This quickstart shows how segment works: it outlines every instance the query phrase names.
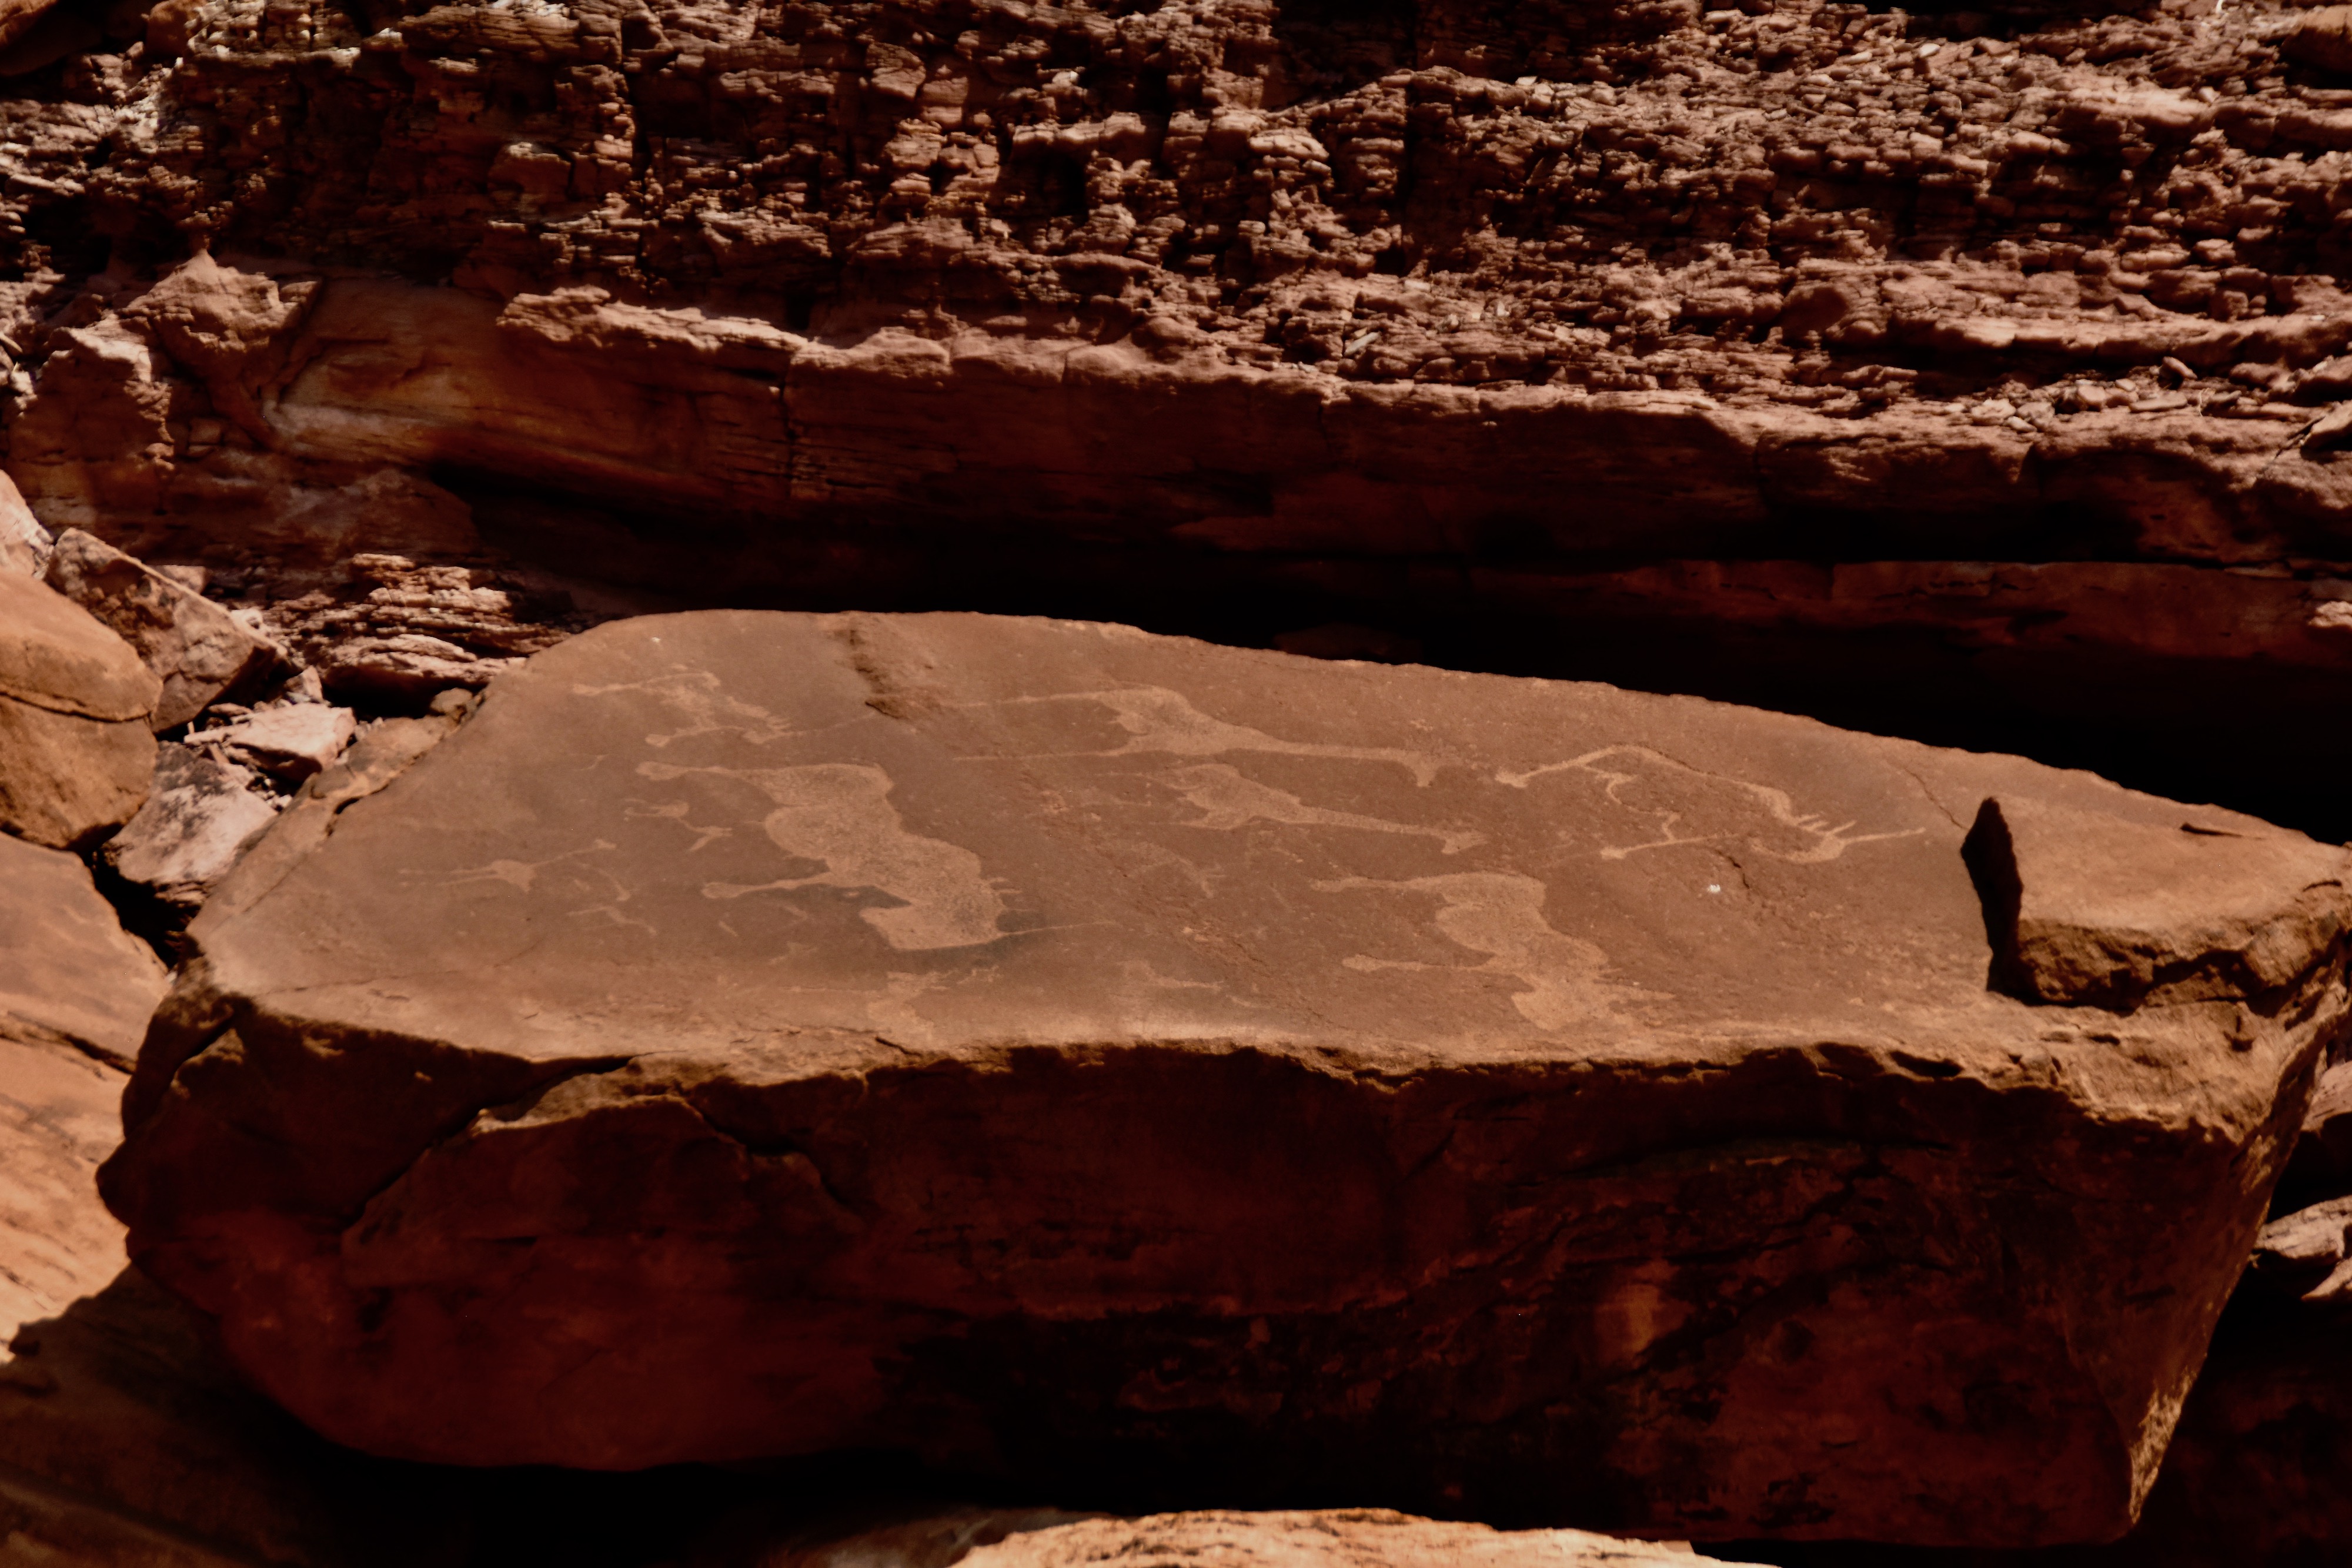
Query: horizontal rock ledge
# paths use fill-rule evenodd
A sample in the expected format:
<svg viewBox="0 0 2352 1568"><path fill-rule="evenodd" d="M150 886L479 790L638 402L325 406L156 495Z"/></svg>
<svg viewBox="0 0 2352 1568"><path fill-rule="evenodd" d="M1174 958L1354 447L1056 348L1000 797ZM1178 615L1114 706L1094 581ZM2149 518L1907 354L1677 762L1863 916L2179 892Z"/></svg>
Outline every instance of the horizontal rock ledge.
<svg viewBox="0 0 2352 1568"><path fill-rule="evenodd" d="M2248 818L2134 794L2082 773L1843 733L1803 719L1606 687L1308 661L1066 622L727 612L612 622L504 675L458 732L376 792L274 830L189 930L194 955L149 1033L104 1188L141 1266L218 1318L229 1352L266 1389L336 1440L410 1458L614 1468L874 1447L1076 1488L1133 1479L1232 1504L1379 1501L1457 1515L1722 1539L1770 1535L2010 1547L2113 1538L2130 1525L2343 1018L2347 857ZM2013 909L1962 848L1989 800L2003 814ZM2081 856L2039 825L2072 821L2147 855ZM2225 889L2223 919L2180 894Z"/></svg>

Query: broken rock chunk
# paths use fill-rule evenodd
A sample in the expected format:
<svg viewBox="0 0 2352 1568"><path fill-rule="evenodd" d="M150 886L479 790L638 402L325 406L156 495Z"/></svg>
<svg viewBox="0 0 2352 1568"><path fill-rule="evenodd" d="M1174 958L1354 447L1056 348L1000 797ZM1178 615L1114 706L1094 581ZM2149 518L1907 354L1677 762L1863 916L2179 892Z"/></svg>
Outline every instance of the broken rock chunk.
<svg viewBox="0 0 2352 1568"><path fill-rule="evenodd" d="M440 638L418 632L382 637L363 637L331 646L320 658L326 685L340 697L410 706L450 686L479 687L520 660L508 657L481 655Z"/></svg>
<svg viewBox="0 0 2352 1568"><path fill-rule="evenodd" d="M2352 1272L2347 1272L2347 1232L2352 1232L2352 1197L2336 1197L2284 1216L2264 1227L2258 1239L2252 1266L2254 1280L2285 1294L2310 1299L2352 1290Z"/></svg>
<svg viewBox="0 0 2352 1568"><path fill-rule="evenodd" d="M229 756L284 781L299 782L331 766L354 737L355 720L351 709L321 704L298 703L249 713L220 730L204 732L200 738L215 741Z"/></svg>
<svg viewBox="0 0 2352 1568"><path fill-rule="evenodd" d="M132 816L147 793L157 746L148 727L161 685L128 643L69 601L37 580L12 572L0 572L0 831L54 847L84 847Z"/></svg>
<svg viewBox="0 0 2352 1568"><path fill-rule="evenodd" d="M326 826L289 812L190 925L193 956L147 1040L103 1186L143 1267L213 1314L247 1372L322 1433L378 1453L442 1460L624 1468L870 1447L1074 1485L1154 1478L1234 1500L1342 1491L1484 1517L1660 1533L2014 1546L2110 1539L2130 1524L2301 1119L2321 1045L2344 1021L2344 852L2013 758L1940 751L1757 711L1587 685L1315 661L1043 620L713 612L613 622L534 658L392 787L350 798ZM2056 970L2030 1002L1997 988L1968 826L1990 798L2013 824L2055 812L2126 852L2091 884L2021 836L2008 861L2022 910L2058 909L2089 950L2209 956L2212 931L2265 933L2239 990ZM2210 832L2187 861L2164 851L2186 820Z"/></svg>
<svg viewBox="0 0 2352 1568"><path fill-rule="evenodd" d="M187 582L145 564L79 529L68 528L60 536L47 565L47 581L129 642L163 681L163 693L150 722L160 731L187 723L213 702L239 695L260 685L280 658L274 644Z"/></svg>
<svg viewBox="0 0 2352 1568"><path fill-rule="evenodd" d="M2300 985L2312 956L2341 942L2352 908L2344 898L2345 851L2264 827L2249 827L2183 807L2169 824L2121 820L2029 799L1985 800L1968 841L1967 854L1984 899L1997 984L2027 1000L2130 1009L2152 1000L2241 1000L2270 1011L2280 993Z"/></svg>
<svg viewBox="0 0 2352 1568"><path fill-rule="evenodd" d="M253 838L277 820L270 800L254 789L259 778L254 770L209 758L195 748L165 742L160 749L153 788L138 814L103 847L104 860L126 882L144 889L173 909L192 914Z"/></svg>

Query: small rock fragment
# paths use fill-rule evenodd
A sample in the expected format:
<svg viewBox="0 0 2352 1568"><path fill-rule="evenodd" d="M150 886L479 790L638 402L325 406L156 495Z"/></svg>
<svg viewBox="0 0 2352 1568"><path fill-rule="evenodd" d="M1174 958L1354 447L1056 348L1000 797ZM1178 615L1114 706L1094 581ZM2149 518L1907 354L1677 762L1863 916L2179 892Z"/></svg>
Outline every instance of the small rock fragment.
<svg viewBox="0 0 2352 1568"><path fill-rule="evenodd" d="M146 889L170 907L191 915L252 839L277 820L277 810L253 787L259 779L255 770L215 759L189 746L164 742L160 750L153 789L138 814L104 847L104 859L124 881Z"/></svg>
<svg viewBox="0 0 2352 1568"><path fill-rule="evenodd" d="M325 683L338 696L362 696L396 703L411 703L450 686L478 687L521 660L509 657L483 657L446 640L422 633L405 633L384 637L365 637L331 647L320 662Z"/></svg>
<svg viewBox="0 0 2352 1568"><path fill-rule="evenodd" d="M163 691L151 722L159 732L188 722L212 702L257 686L278 662L279 653L271 643L192 587L186 569L152 569L80 529L68 528L59 538L47 566L46 580L129 642L163 682Z"/></svg>

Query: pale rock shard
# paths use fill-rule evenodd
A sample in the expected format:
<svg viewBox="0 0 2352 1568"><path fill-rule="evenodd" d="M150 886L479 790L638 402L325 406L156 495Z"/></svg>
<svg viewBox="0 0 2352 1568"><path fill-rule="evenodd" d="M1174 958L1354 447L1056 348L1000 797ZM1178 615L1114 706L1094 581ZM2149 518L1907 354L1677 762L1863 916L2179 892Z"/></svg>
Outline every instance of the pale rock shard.
<svg viewBox="0 0 2352 1568"><path fill-rule="evenodd" d="M2335 1298L2352 1299L2352 1270L2347 1268L2347 1252L2352 1250L2352 1197L2340 1197L2306 1207L2265 1225L2257 1239L2250 1277L2266 1287L2311 1302Z"/></svg>
<svg viewBox="0 0 2352 1568"><path fill-rule="evenodd" d="M182 913L193 913L252 840L277 820L271 801L253 788L260 777L252 769L214 759L185 745L164 743L161 747L152 791L139 811L103 848L103 858L116 874Z"/></svg>
<svg viewBox="0 0 2352 1568"><path fill-rule="evenodd" d="M224 727L190 737L218 745L229 757L289 783L299 783L331 766L355 737L356 720L351 709L326 704L305 702L261 709L232 720Z"/></svg>
<svg viewBox="0 0 2352 1568"><path fill-rule="evenodd" d="M478 1464L648 1465L871 1447L1064 1483L1180 1474L1234 1500L1341 1487L1424 1506L1641 1531L2015 1546L2111 1539L2133 1520L2301 1118L2321 1048L2345 1020L2342 852L2027 762L1856 736L1783 716L1593 686L1314 661L1044 620L709 612L607 623L505 675L454 735L373 732L244 857L187 930L193 955L146 1041L104 1187L142 1265L211 1313L247 1373L324 1434L380 1453ZM1998 800L2029 933L2063 936L2050 997L1998 990L1968 821ZM1223 1552L1221 1524L1099 1526ZM2056 825L2102 853L2087 870L2047 841Z"/></svg>

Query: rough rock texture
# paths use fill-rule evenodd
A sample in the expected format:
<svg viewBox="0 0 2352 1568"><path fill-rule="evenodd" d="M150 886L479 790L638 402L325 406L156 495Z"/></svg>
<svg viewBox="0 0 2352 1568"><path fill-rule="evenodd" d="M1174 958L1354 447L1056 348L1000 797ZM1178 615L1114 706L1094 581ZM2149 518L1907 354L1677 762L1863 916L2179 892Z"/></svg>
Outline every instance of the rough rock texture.
<svg viewBox="0 0 2352 1568"><path fill-rule="evenodd" d="M277 810L254 770L208 758L192 747L169 742L161 746L152 790L137 815L104 845L103 859L116 875L178 910L192 914L253 838L276 821Z"/></svg>
<svg viewBox="0 0 2352 1568"><path fill-rule="evenodd" d="M0 475L0 569L37 578L43 575L55 539L26 504L12 481Z"/></svg>
<svg viewBox="0 0 2352 1568"><path fill-rule="evenodd" d="M84 867L70 855L0 836L0 1343L22 1322L47 1314L113 1278L124 1263L120 1227L97 1202L93 1173L116 1143L122 1074L164 989L164 971L150 950L122 932Z"/></svg>
<svg viewBox="0 0 2352 1568"><path fill-rule="evenodd" d="M1947 753L1686 699L1228 651L1098 625L992 620L714 613L609 624L502 678L465 728L386 787L356 752L253 850L190 928L194 955L144 1046L105 1188L142 1265L215 1315L239 1364L321 1432L394 1455L615 1467L877 1445L946 1462L1259 1497L1352 1496L1610 1528L2004 1545L2105 1538L2127 1526L2263 1213L2343 1006L2344 857L2229 812L2185 808L2018 760ZM2189 981L2028 1004L1988 984L2001 904L1966 840L1988 799L2012 822L2048 810L2180 849L2154 874L2011 842L2023 902L2072 912L2104 946L2198 956ZM2262 961L2222 960L2200 913L2163 909L2179 879L2252 891L2225 943L2262 931Z"/></svg>
<svg viewBox="0 0 2352 1568"><path fill-rule="evenodd" d="M82 531L69 528L58 538L46 566L45 580L128 642L163 682L163 693L149 721L158 732L184 725L212 703L249 695L276 667L278 651L264 636L203 596L200 572L193 584L151 568Z"/></svg>
<svg viewBox="0 0 2352 1568"><path fill-rule="evenodd" d="M1375 1509L1286 1512L1202 1511L1136 1518L1101 1517L1049 1509L919 1508L901 1503L832 1516L802 1506L799 1519L756 1508L676 1553L677 1568L1052 1568L1117 1563L1151 1568L1178 1563L1213 1568L1599 1568L1698 1563L1688 1544L1621 1540L1572 1530L1500 1531L1473 1523L1434 1521Z"/></svg>
<svg viewBox="0 0 2352 1568"><path fill-rule="evenodd" d="M70 856L0 836L0 1031L12 1039L53 1043L127 1070L163 988L163 969L144 946L120 931L113 911L93 889L88 871Z"/></svg>
<svg viewBox="0 0 2352 1568"><path fill-rule="evenodd" d="M976 1549L958 1560L971 1568L1090 1568L1096 1564L1179 1562L1202 1568L1608 1568L1693 1563L1690 1550L1601 1537L1572 1530L1499 1532L1474 1524L1438 1522L1377 1510L1348 1511L1275 1513L1201 1512L1126 1520L1089 1520L1022 1531Z"/></svg>
<svg viewBox="0 0 2352 1568"><path fill-rule="evenodd" d="M334 764L355 733L355 721L350 709L319 703L291 703L238 716L220 728L193 733L190 740L212 743L232 758L281 780L298 783Z"/></svg>
<svg viewBox="0 0 2352 1568"><path fill-rule="evenodd" d="M2011 747L2026 715L2087 763L2162 723L2197 734L2130 758L2137 775L2336 825L2326 792L2286 784L2352 764L2352 744L2292 719L2352 674L2341 399L2352 389L2342 185L2351 110L2323 16L2172 0L2125 15L2043 6L1925 16L1796 0L1709 12L1692 0L1577 6L1185 0L1153 5L589 3L530 7L176 1L145 21L123 11L1 101L8 463L44 517L161 559L331 560L362 548L480 570L482 533L517 526L564 558L648 540L703 601L760 592L807 604L981 604L1141 614L1101 601L1105 584L1175 581L1157 625L1254 593L1324 601L1303 620L1524 619L1532 653L1471 661L1679 685ZM1613 665L1610 650L1690 648L1729 629L1796 651L1794 673L1717 646L1665 673ZM369 679L447 684L449 650L406 643L363 664ZM1919 661L1846 660L1814 638L1854 625ZM2251 704L2275 768L2226 759Z"/></svg>
<svg viewBox="0 0 2352 1568"><path fill-rule="evenodd" d="M0 831L54 847L81 846L131 818L145 797L155 753L148 724L161 685L127 643L71 602L30 577L0 571Z"/></svg>
<svg viewBox="0 0 2352 1568"><path fill-rule="evenodd" d="M2340 1267L2347 1215L2338 1200L2312 1206L2266 1228L2254 1264L2224 1316L2137 1530L2110 1553L2093 1557L2086 1568L2201 1568L2222 1562L2313 1568L2341 1560L2352 1532L2352 1289L2320 1278L2331 1253Z"/></svg>

